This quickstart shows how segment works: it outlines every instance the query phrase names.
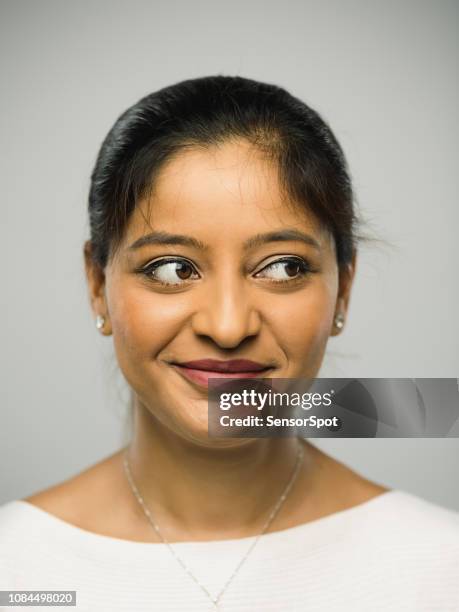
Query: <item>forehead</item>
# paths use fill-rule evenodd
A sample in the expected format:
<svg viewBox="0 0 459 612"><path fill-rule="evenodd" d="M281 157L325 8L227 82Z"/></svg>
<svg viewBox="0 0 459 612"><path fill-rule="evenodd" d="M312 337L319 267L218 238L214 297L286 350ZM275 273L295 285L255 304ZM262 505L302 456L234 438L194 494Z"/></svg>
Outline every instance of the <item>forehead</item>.
<svg viewBox="0 0 459 612"><path fill-rule="evenodd" d="M199 237L207 242L220 243L229 239L234 243L256 233L287 227L306 230L322 243L329 237L312 213L303 206L295 205L287 199L279 183L277 165L254 147L244 141L233 141L206 149L195 147L183 150L167 162L161 169L147 195L139 202L130 219L126 232L126 242L129 243L153 229L185 233Z"/></svg>

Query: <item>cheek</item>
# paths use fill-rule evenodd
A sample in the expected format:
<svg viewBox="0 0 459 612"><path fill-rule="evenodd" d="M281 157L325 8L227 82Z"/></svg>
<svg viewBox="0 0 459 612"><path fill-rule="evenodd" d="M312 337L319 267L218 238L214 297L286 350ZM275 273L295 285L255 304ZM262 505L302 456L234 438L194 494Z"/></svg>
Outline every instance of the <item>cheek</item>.
<svg viewBox="0 0 459 612"><path fill-rule="evenodd" d="M273 315L276 319L275 327L278 333L278 342L285 352L292 367L299 368L318 368L322 359L330 333L335 308L336 290L332 283L327 283L325 279L319 279L302 291L290 296L288 300L284 300L275 311Z"/></svg>
<svg viewBox="0 0 459 612"><path fill-rule="evenodd" d="M163 372L155 366L155 357L171 340L176 332L178 312L168 307L164 298L169 296L157 296L143 288L123 287L119 286L116 292L112 286L110 315L113 337L114 348L119 366L127 382L135 391L138 397L142 398L146 404L153 398L158 399L158 392L162 387L158 382L163 377Z"/></svg>
<svg viewBox="0 0 459 612"><path fill-rule="evenodd" d="M183 316L183 309L179 302L169 296L154 294L142 288L125 288L112 296L112 307L110 313L113 332L113 340L118 353L123 353L125 358L138 362L144 360L151 361L176 334Z"/></svg>

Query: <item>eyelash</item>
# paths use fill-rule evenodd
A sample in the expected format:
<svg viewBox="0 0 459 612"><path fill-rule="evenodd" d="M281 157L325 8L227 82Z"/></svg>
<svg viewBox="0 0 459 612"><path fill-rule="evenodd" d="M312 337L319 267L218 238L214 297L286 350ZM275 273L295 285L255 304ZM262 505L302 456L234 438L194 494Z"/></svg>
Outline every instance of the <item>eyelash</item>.
<svg viewBox="0 0 459 612"><path fill-rule="evenodd" d="M294 263L298 265L299 270L296 276L289 279L277 280L269 280L268 282L278 285L283 285L298 282L313 272L312 268L306 260L298 257L293 257L285 257L271 262L257 273L261 272L266 269L272 266L284 263ZM136 271L147 277L147 279L166 287L173 287L182 286L190 280L188 279L178 283L167 283L156 279L152 277L152 274L156 269L164 264L171 263L187 263L191 268L195 267L185 259L179 258L163 258L163 259L153 262Z"/></svg>

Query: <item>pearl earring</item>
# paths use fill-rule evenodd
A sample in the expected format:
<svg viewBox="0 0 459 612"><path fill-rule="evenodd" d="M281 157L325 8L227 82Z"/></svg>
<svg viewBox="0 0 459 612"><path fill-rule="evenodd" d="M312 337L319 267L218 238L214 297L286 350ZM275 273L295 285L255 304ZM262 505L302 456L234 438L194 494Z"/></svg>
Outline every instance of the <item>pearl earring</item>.
<svg viewBox="0 0 459 612"><path fill-rule="evenodd" d="M338 313L335 317L334 322L335 325L338 329L342 329L344 325L344 316L342 313Z"/></svg>
<svg viewBox="0 0 459 612"><path fill-rule="evenodd" d="M97 329L101 330L103 327L105 323L105 317L101 315L97 315L96 320L96 325Z"/></svg>

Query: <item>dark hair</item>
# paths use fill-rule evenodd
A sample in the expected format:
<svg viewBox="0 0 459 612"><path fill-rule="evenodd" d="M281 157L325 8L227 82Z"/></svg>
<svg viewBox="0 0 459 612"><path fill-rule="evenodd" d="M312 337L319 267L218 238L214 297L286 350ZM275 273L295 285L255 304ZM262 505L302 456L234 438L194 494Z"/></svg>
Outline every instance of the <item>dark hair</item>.
<svg viewBox="0 0 459 612"><path fill-rule="evenodd" d="M128 109L118 118L103 142L92 173L88 207L92 259L104 269L121 242L127 222L139 199L143 197L164 163L186 147L208 147L235 138L242 138L254 145L277 162L280 183L289 200L313 212L335 238L338 266L349 263L356 247L357 219L351 182L344 154L331 129L316 111L280 87L245 78L218 75L186 80L147 95Z"/></svg>

